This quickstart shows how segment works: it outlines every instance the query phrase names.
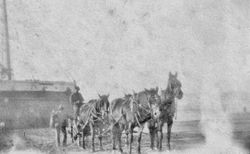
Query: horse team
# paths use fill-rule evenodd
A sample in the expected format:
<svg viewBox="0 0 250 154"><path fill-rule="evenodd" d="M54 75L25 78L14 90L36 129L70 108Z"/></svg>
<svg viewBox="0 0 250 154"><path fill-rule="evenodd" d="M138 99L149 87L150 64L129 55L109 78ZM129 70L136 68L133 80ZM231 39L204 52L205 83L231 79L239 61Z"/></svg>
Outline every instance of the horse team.
<svg viewBox="0 0 250 154"><path fill-rule="evenodd" d="M86 149L85 142L86 136L91 135L91 145L92 151L95 151L95 136L98 135L99 142L101 151L103 149L102 138L106 133L110 132L112 140L112 150L118 149L121 153L123 152L122 145L122 133L125 132L126 136L126 145L128 146L130 154L132 153L132 144L134 139L133 135L135 127L138 127L137 148L137 152L141 154L141 143L142 133L146 123L148 127L151 141L151 148L154 149L155 140L157 149L162 150L163 131L162 129L165 123L167 124L167 143L169 150L170 148L171 129L173 124L173 119L175 112L175 99L182 99L183 95L181 82L177 78L177 73L173 74L170 71L169 75L168 84L166 90L161 90L161 97L158 93L158 87L145 90L137 93L133 91L133 94L127 94L122 98L115 99L111 102L109 102L109 95L99 95L99 99L94 99L85 104L80 107L79 114L77 121L74 126L74 120L67 118L69 123L64 128L61 124L62 132L70 132L73 141L78 138L81 142L82 148ZM55 123L57 116L51 116L51 123ZM66 127L70 128L68 131L65 131Z"/></svg>

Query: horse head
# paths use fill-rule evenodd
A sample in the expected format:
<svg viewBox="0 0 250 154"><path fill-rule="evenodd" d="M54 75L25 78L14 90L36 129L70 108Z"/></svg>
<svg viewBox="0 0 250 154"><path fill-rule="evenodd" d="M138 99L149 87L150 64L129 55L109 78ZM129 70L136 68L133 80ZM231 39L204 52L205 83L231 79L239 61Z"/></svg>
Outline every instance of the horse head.
<svg viewBox="0 0 250 154"><path fill-rule="evenodd" d="M146 93L149 104L151 111L151 116L154 118L158 118L160 114L159 105L161 100L159 94L158 96L158 92L159 88L157 86L156 88L146 89L145 88L145 93Z"/></svg>
<svg viewBox="0 0 250 154"><path fill-rule="evenodd" d="M124 93L124 99L127 99L125 100L130 99L130 97L133 95Z"/></svg>
<svg viewBox="0 0 250 154"><path fill-rule="evenodd" d="M183 92L181 88L182 88L182 84L181 83L177 78L178 75L177 72L173 75L170 71L169 75L168 84L166 92L164 94L166 98L166 94L170 95L170 97L181 99L182 99L183 95Z"/></svg>
<svg viewBox="0 0 250 154"><path fill-rule="evenodd" d="M128 101L130 105L130 109L133 110L133 108L134 104L138 104L137 98L136 95L137 97L136 93L132 94L124 94L124 99L127 103Z"/></svg>
<svg viewBox="0 0 250 154"><path fill-rule="evenodd" d="M109 94L107 95L102 95L98 94L99 98L100 102L99 100L100 104L99 103L100 107L100 111L102 115L103 119L104 117L104 116L108 115L109 111L110 102L109 101Z"/></svg>

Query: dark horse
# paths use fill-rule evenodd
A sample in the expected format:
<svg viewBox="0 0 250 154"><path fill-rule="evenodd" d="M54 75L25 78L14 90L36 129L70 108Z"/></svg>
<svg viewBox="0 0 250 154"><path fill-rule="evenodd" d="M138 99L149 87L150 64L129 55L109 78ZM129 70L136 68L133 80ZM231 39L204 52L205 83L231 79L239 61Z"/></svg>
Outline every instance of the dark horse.
<svg viewBox="0 0 250 154"><path fill-rule="evenodd" d="M144 124L154 116L156 112L155 108L160 100L160 96L158 94L158 86L156 89L152 89L143 91L133 95L128 95L123 98L116 99L112 101L111 106L111 114L110 112L112 131L112 138L113 150L117 149L116 148L115 142L117 138L119 145L119 151L122 152L121 139L122 132L125 130L126 134L130 136L130 138L129 142L127 140L127 144L129 143L129 153L131 154L132 153L133 131L135 127L139 127L138 145L137 150L138 153L141 153L141 149L140 145L142 133L144 126Z"/></svg>
<svg viewBox="0 0 250 154"><path fill-rule="evenodd" d="M181 83L177 78L177 72L174 76L170 71L169 76L167 88L166 90L162 90L161 99L161 103L159 103L160 112L160 116L156 119L151 120L148 122L148 126L150 133L151 143L151 147L153 150L154 146L154 140L156 135L157 143L157 148L162 151L162 144L163 134L162 129L164 125L164 123L167 123L167 143L169 150L170 148L171 129L173 124L173 119L175 112L175 98L182 99L183 95L183 93L181 89L182 84Z"/></svg>
<svg viewBox="0 0 250 154"><path fill-rule="evenodd" d="M109 101L108 99L109 95L99 95L99 99L95 99L91 100L87 103L82 106L81 106L80 110L79 121L78 126L80 126L82 133L82 146L85 150L85 138L88 134L89 129L90 131L92 143L92 150L94 153L95 149L95 145L94 143L95 137L95 132L97 131L99 132L98 136L100 143L100 147L101 151L103 149L102 142L102 138L103 128L105 127L105 123L107 120L108 115L109 111Z"/></svg>

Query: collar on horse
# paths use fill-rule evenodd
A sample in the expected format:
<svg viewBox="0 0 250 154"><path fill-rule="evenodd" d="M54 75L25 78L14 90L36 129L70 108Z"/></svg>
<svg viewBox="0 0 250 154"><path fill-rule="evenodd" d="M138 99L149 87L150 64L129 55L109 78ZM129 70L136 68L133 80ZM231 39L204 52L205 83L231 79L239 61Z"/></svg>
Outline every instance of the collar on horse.
<svg viewBox="0 0 250 154"><path fill-rule="evenodd" d="M153 108L152 110L151 103L152 103L150 99L151 96L148 96L146 93L147 105L148 106L143 105L138 102L138 99L136 99L133 101L138 107L138 109L140 109L145 112L146 112L147 115L151 115L150 116L151 119L153 114ZM139 119L138 121L138 116L141 117L140 112L138 111L135 116L138 124L140 127Z"/></svg>

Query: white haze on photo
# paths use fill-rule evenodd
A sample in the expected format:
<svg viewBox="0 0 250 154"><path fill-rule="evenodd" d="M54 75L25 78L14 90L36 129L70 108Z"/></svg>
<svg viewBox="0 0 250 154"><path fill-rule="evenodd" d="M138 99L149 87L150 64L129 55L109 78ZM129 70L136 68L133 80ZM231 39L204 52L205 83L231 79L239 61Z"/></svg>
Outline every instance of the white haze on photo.
<svg viewBox="0 0 250 154"><path fill-rule="evenodd" d="M111 99L123 96L123 93L130 93L134 90L139 91L144 89L158 86L162 89L166 88L169 71L178 72L178 77L182 83L182 87L184 94L183 100L178 101L178 107L200 103L202 131L206 139L206 145L183 151L174 151L170 153L246 153L246 151L232 140L232 128L228 113L223 111L220 96L222 92L239 91L247 91L250 87L250 9L250 1L246 0L160 0L71 0L7 0L8 7L11 54L15 79L20 80L30 79L71 81L76 80L86 100L97 97L97 93L110 93ZM185 94L194 94L200 98L198 102L188 102ZM177 113L179 120L185 117L185 110ZM235 97L234 102L238 103L239 111L245 104L240 104ZM3 50L4 39L0 43L0 49ZM229 102L230 108L234 108Z"/></svg>

